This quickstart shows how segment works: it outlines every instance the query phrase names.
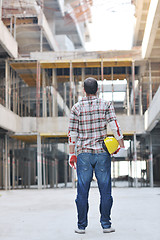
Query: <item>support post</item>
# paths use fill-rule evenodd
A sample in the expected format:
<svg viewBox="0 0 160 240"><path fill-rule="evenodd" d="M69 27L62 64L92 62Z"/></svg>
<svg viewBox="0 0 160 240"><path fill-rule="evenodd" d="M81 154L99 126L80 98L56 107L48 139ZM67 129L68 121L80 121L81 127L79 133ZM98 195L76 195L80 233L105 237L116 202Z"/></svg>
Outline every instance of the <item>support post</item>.
<svg viewBox="0 0 160 240"><path fill-rule="evenodd" d="M58 111L57 96L57 82L56 69L52 69L52 85L53 89L52 96L52 117L54 117L58 116Z"/></svg>
<svg viewBox="0 0 160 240"><path fill-rule="evenodd" d="M56 188L58 188L58 161L59 160L55 159L55 178Z"/></svg>
<svg viewBox="0 0 160 240"><path fill-rule="evenodd" d="M68 159L64 158L64 182L66 188L67 186L67 160ZM66 156L67 153L67 143L64 143L64 152Z"/></svg>
<svg viewBox="0 0 160 240"><path fill-rule="evenodd" d="M149 60L149 106L151 104L152 98L152 82L151 69L151 63Z"/></svg>
<svg viewBox="0 0 160 240"><path fill-rule="evenodd" d="M72 84L73 78L73 74L72 63L70 60L70 85L69 98L69 108L71 111L72 105L72 86L73 82Z"/></svg>
<svg viewBox="0 0 160 240"><path fill-rule="evenodd" d="M15 73L13 73L13 112L16 113L16 84Z"/></svg>
<svg viewBox="0 0 160 240"><path fill-rule="evenodd" d="M64 96L63 109L63 116L66 116L66 112L67 102L67 93L66 89L66 85L65 81L63 85L64 89Z"/></svg>
<svg viewBox="0 0 160 240"><path fill-rule="evenodd" d="M42 69L42 86L43 100L43 117L47 117L47 105L46 102L47 104L46 99L46 82L45 75L45 71L46 70Z"/></svg>
<svg viewBox="0 0 160 240"><path fill-rule="evenodd" d="M135 106L135 63L136 62L132 61L132 84L133 98L133 113L135 116L136 111Z"/></svg>
<svg viewBox="0 0 160 240"><path fill-rule="evenodd" d="M14 143L12 143L12 189L16 188L15 187L15 154L14 147Z"/></svg>
<svg viewBox="0 0 160 240"><path fill-rule="evenodd" d="M104 98L104 85L103 87L104 74L103 62L103 58L101 58L101 73L102 87L102 98Z"/></svg>
<svg viewBox="0 0 160 240"><path fill-rule="evenodd" d="M31 97L30 91L30 87L28 90L28 116L30 116L30 97L31 99L30 95Z"/></svg>
<svg viewBox="0 0 160 240"><path fill-rule="evenodd" d="M129 79L127 79L127 114L129 117L130 113L130 103L129 98L130 100L129 95Z"/></svg>
<svg viewBox="0 0 160 240"><path fill-rule="evenodd" d="M81 79L82 77L82 86L83 98L85 94L85 92L83 91L83 87L85 78L85 68L82 68Z"/></svg>
<svg viewBox="0 0 160 240"><path fill-rule="evenodd" d="M129 89L129 80L128 69L126 66L125 71L127 83L127 93L126 91L127 97L127 114L129 117L130 113L130 102Z"/></svg>
<svg viewBox="0 0 160 240"><path fill-rule="evenodd" d="M140 81L139 94L139 113L142 117L143 114L143 110L142 101L142 77L140 77Z"/></svg>
<svg viewBox="0 0 160 240"><path fill-rule="evenodd" d="M46 187L46 170L45 159L44 152L43 155L43 183L45 189Z"/></svg>
<svg viewBox="0 0 160 240"><path fill-rule="evenodd" d="M114 91L113 78L113 67L111 67L111 73L112 87L112 104L114 104Z"/></svg>
<svg viewBox="0 0 160 240"><path fill-rule="evenodd" d="M41 26L40 33L40 52L43 52L43 30Z"/></svg>
<svg viewBox="0 0 160 240"><path fill-rule="evenodd" d="M38 189L42 189L42 166L41 151L41 137L38 133L37 136L37 170L38 184Z"/></svg>
<svg viewBox="0 0 160 240"><path fill-rule="evenodd" d="M137 142L136 137L136 133L134 133L134 174L135 186L137 189L138 185L137 170L137 155L136 142Z"/></svg>
<svg viewBox="0 0 160 240"><path fill-rule="evenodd" d="M149 137L149 141L150 151L149 166L149 173L150 183L150 187L154 187L153 176L153 155L152 140L152 136L150 133Z"/></svg>
<svg viewBox="0 0 160 240"><path fill-rule="evenodd" d="M39 62L37 60L37 66L36 81L36 117L40 117L40 84L41 70Z"/></svg>
<svg viewBox="0 0 160 240"><path fill-rule="evenodd" d="M8 96L9 98L8 93L8 85L9 71L8 60L6 60L5 63L5 107L8 108L9 107L8 100Z"/></svg>
<svg viewBox="0 0 160 240"><path fill-rule="evenodd" d="M14 16L14 38L16 41L16 16Z"/></svg>
<svg viewBox="0 0 160 240"><path fill-rule="evenodd" d="M8 109L11 109L11 86L12 76L12 72L10 66L7 67L9 67L8 76Z"/></svg>
<svg viewBox="0 0 160 240"><path fill-rule="evenodd" d="M5 135L5 185L4 183L5 187L5 190L9 189L8 188L8 137L9 136Z"/></svg>

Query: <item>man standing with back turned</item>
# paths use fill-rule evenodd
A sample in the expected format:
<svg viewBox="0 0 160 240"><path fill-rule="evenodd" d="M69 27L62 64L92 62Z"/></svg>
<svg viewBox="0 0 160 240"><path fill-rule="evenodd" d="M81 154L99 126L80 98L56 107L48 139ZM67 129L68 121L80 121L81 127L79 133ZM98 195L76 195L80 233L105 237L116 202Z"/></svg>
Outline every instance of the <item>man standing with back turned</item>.
<svg viewBox="0 0 160 240"><path fill-rule="evenodd" d="M87 218L89 206L88 201L88 196L93 174L93 170L95 171L95 175L97 179L100 196L100 221L104 234L116 231L111 227L110 214L113 200L111 193L111 155L103 149L102 145L103 141L106 137L107 131L107 125L108 123L113 133L119 144L120 148L124 148L123 136L121 132L119 124L117 120L113 106L111 102L108 102L97 97L98 84L96 79L90 77L84 80L84 90L86 94L86 97L84 97L72 107L71 112L69 126L69 163L72 168L77 168L77 176L78 180L77 187L77 196L76 201L78 216L78 227L74 232L81 234L85 233L85 229L88 224L88 218ZM75 151L75 145L76 147L76 154Z"/></svg>

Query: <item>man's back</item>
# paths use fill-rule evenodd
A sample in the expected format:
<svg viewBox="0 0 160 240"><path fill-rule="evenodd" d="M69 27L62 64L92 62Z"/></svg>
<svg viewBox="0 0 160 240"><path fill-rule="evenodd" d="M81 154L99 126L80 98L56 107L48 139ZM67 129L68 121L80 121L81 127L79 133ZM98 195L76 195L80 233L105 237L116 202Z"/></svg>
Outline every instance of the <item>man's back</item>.
<svg viewBox="0 0 160 240"><path fill-rule="evenodd" d="M87 152L92 152L92 149L93 150L98 153L104 152L104 151L102 147L102 143L107 133L107 123L116 119L115 113L112 105L111 102L107 102L95 96L87 96L89 97L85 97L73 106L72 111L71 109L70 125L69 127L70 131L74 131L78 132L77 151L78 153Z"/></svg>

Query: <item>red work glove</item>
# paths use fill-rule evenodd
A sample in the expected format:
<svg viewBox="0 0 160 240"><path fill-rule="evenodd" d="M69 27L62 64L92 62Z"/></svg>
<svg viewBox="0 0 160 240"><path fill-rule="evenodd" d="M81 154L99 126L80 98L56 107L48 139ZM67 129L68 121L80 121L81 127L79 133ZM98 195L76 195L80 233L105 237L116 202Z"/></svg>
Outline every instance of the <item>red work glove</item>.
<svg viewBox="0 0 160 240"><path fill-rule="evenodd" d="M69 163L70 167L73 167L71 168L76 169L77 159L76 155L73 153L74 154L69 154Z"/></svg>

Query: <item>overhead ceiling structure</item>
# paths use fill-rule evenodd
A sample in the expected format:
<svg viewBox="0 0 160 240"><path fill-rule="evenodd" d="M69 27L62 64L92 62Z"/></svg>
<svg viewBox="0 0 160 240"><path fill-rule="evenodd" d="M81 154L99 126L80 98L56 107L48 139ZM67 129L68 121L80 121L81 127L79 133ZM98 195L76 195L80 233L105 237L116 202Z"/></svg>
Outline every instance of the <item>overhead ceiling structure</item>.
<svg viewBox="0 0 160 240"><path fill-rule="evenodd" d="M3 3L3 7L2 18L3 22L13 35L18 43L19 49L19 54L24 56L32 51L51 51L51 50L55 51L59 50L55 37L52 32L47 21L45 16L42 10L38 5L35 0L29 1L31 2L25 1L20 1L16 0L12 1L8 1L4 0Z"/></svg>
<svg viewBox="0 0 160 240"><path fill-rule="evenodd" d="M40 67L43 69L57 69L57 80L58 82L62 82L69 81L70 77L70 67L72 66L73 69L77 69L75 74L77 78L78 82L82 80L82 73L81 69L84 68L85 70L85 76L89 75L93 75L98 79L105 79L109 80L113 78L113 80L119 79L122 80L126 78L127 70L126 72L125 68L131 68L132 64L132 58L130 57L118 57L114 58L112 57L110 58L102 58L92 59L92 58L84 60L84 58L82 59L73 59L72 61L68 59L63 60L47 61L39 61ZM24 82L28 84L28 86L36 86L36 77L37 61L23 60L13 60L15 61L10 61L10 65L18 74L24 81ZM111 76L111 69L113 66L114 72L113 76ZM102 66L104 68L103 75L103 77L101 71ZM135 58L134 54L134 50L133 55Z"/></svg>
<svg viewBox="0 0 160 240"><path fill-rule="evenodd" d="M16 41L13 37L8 31L8 30L4 24L1 20L0 18L0 58L4 58L8 57L17 58L18 56L18 45Z"/></svg>
<svg viewBox="0 0 160 240"><path fill-rule="evenodd" d="M132 2L135 3L135 13L136 21L133 39L133 46L141 46L142 44L143 39L144 35L145 28L148 14L149 7L150 5L150 1L152 0L137 0Z"/></svg>
<svg viewBox="0 0 160 240"><path fill-rule="evenodd" d="M143 83L147 84L143 87L146 88L146 92L148 91L149 87L149 82L153 81L152 82L152 86L153 96L157 90L158 85L159 87L160 75L160 21L160 1L158 0L136 0L135 3L136 10L135 14L136 18L136 22L134 35L133 44L135 46L141 46L142 51L143 67L140 69L141 73L140 73L143 78Z"/></svg>
<svg viewBox="0 0 160 240"><path fill-rule="evenodd" d="M142 58L147 59L149 59L153 61L159 61L160 57L160 13L160 1L156 0L137 0L135 4L136 10L135 14L136 18L136 22L134 35L133 44L135 46L142 46Z"/></svg>

